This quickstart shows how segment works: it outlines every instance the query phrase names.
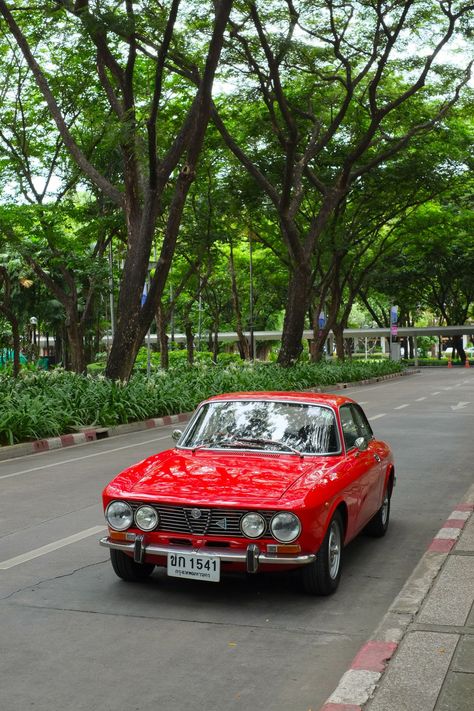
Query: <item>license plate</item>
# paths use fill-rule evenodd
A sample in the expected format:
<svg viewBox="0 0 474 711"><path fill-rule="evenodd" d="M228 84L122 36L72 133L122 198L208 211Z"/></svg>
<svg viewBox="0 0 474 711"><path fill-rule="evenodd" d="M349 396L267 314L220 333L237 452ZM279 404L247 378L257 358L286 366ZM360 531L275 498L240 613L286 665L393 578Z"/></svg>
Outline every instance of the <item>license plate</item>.
<svg viewBox="0 0 474 711"><path fill-rule="evenodd" d="M208 555L202 555L194 553L168 553L167 564L167 572L168 576L216 582L220 581L220 559L216 557Z"/></svg>

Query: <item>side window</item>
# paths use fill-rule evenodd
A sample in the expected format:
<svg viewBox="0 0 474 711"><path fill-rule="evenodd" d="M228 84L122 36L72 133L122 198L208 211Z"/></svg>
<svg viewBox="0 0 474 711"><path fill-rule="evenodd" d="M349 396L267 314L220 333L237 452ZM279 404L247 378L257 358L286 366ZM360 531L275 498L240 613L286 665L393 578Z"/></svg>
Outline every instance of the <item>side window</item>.
<svg viewBox="0 0 474 711"><path fill-rule="evenodd" d="M355 440L360 436L357 424L354 417L351 405L343 405L340 409L340 415L344 441L347 451L355 446Z"/></svg>
<svg viewBox="0 0 474 711"><path fill-rule="evenodd" d="M367 441L373 438L373 432L367 419L361 408L357 405L355 405L350 408L352 409L359 434L359 436L363 436Z"/></svg>

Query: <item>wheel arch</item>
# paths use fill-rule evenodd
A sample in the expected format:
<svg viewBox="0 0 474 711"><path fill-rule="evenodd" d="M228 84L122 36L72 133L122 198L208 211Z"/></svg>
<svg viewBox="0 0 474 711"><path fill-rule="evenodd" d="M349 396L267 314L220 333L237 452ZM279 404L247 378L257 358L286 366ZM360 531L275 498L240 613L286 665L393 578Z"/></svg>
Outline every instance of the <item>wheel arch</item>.
<svg viewBox="0 0 474 711"><path fill-rule="evenodd" d="M331 520L336 512L340 513L343 525L343 539L345 542L348 526L348 508L346 502L341 499L335 507L331 514L331 516L328 521L328 525Z"/></svg>
<svg viewBox="0 0 474 711"><path fill-rule="evenodd" d="M393 464L390 464L387 470L386 479L387 486L389 490L390 496L392 495L393 489L395 485L395 468Z"/></svg>

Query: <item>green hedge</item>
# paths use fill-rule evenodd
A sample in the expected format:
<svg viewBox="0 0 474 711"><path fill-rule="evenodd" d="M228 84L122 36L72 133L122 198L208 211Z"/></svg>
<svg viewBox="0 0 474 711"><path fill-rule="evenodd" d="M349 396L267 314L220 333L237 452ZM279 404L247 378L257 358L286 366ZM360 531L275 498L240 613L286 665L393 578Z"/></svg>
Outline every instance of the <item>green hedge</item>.
<svg viewBox="0 0 474 711"><path fill-rule="evenodd" d="M403 366L392 361L348 361L343 363L299 364L286 369L270 363L232 363L228 365L215 365L199 364L192 367L182 364L167 371L156 371L148 378L142 373L135 373L128 383L112 382L101 376L81 376L58 369L48 372L23 371L17 380L0 373L0 441L2 445L60 435L86 425L109 426L192 410L202 400L214 394L244 390L297 390L318 386L330 386L339 382L350 382L401 371Z"/></svg>
<svg viewBox="0 0 474 711"><path fill-rule="evenodd" d="M426 367L439 367L448 368L448 359L444 358L439 359L437 358L419 358L417 362L417 366ZM403 361L405 365L410 366L410 367L415 365L415 359L404 359ZM452 361L453 367L461 367L462 365L460 360L456 359ZM472 359L469 359L471 366L474 362Z"/></svg>
<svg viewBox="0 0 474 711"><path fill-rule="evenodd" d="M169 351L168 355L170 367L183 366L187 367L187 351L183 349ZM146 372L148 365L148 353L146 347L142 347L137 356L134 367L134 372ZM218 364L242 363L242 359L238 353L229 353L223 352L218 354L217 359ZM213 356L212 352L206 351L196 351L194 355L196 364L201 364L203 363L212 364L213 360ZM105 370L105 360L101 359L96 362L92 363L87 366L88 373L93 374L102 374ZM155 371L159 370L161 363L161 357L159 352L151 351L150 356L150 362L151 370Z"/></svg>

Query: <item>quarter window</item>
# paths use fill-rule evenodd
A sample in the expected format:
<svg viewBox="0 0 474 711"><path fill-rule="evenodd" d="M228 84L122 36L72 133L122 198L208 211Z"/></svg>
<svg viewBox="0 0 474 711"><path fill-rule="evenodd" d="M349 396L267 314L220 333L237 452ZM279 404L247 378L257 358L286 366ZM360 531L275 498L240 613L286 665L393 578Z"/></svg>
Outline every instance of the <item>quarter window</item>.
<svg viewBox="0 0 474 711"><path fill-rule="evenodd" d="M345 445L347 450L354 448L356 439L363 436L368 441L373 437L373 433L365 415L358 405L349 404L341 407L340 411L341 423Z"/></svg>
<svg viewBox="0 0 474 711"><path fill-rule="evenodd" d="M341 406L340 413L341 423L344 441L347 451L355 446L355 440L359 437L357 424L354 418L351 406Z"/></svg>

